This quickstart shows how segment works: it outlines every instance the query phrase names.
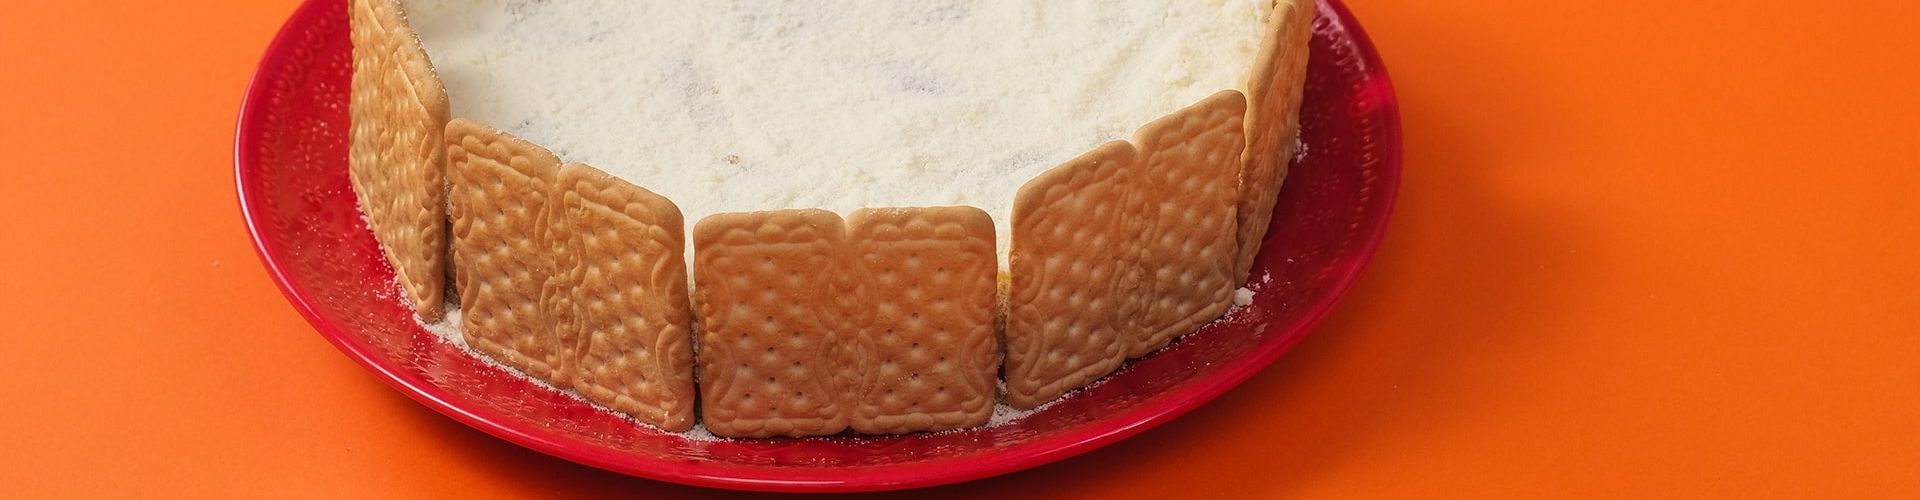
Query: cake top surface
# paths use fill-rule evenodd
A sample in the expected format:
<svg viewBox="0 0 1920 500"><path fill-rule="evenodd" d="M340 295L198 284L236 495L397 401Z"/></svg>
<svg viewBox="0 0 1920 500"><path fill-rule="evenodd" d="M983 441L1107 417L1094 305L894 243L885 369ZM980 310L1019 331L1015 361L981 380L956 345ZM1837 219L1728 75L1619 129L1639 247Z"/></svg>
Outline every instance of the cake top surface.
<svg viewBox="0 0 1920 500"><path fill-rule="evenodd" d="M1008 245L1009 212L1018 188L1033 177L1106 141L1130 138L1138 127L1224 89L1242 87L1259 45L1270 0L1051 0L1040 2L925 0L838 2L611 0L408 0L410 17L451 97L453 116L479 120L548 147L567 161L584 162L668 197L678 205L689 225L712 213L820 207L844 214L863 207L972 205L994 216L1003 259Z"/></svg>

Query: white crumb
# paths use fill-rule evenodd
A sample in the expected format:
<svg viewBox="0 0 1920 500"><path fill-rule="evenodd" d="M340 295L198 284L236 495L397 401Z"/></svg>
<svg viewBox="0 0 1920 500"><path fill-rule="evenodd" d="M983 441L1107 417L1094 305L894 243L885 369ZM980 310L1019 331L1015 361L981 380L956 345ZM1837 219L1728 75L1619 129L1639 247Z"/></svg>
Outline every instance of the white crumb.
<svg viewBox="0 0 1920 500"><path fill-rule="evenodd" d="M686 432L678 433L681 437L693 441L709 442L716 441L721 441L725 439L714 435L701 423L697 423L694 427Z"/></svg>
<svg viewBox="0 0 1920 500"><path fill-rule="evenodd" d="M1030 410L1022 410L1016 409L1002 402L996 404L992 415L989 420L982 428L993 428L1019 420L1049 407L1064 398L1048 402Z"/></svg>
<svg viewBox="0 0 1920 500"><path fill-rule="evenodd" d="M416 322L443 341L458 347L471 353L461 333L460 328L462 314L458 306L449 302L446 306L443 318L437 322L427 323L415 317Z"/></svg>
<svg viewBox="0 0 1920 500"><path fill-rule="evenodd" d="M1254 302L1255 292L1247 287L1242 287L1235 290L1232 298L1234 307L1244 307Z"/></svg>
<svg viewBox="0 0 1920 500"><path fill-rule="evenodd" d="M1004 381L999 382L1001 398L997 401L992 415L987 423L981 426L972 428L951 430L946 432L960 432L992 428L1016 422L1034 414L1044 411L1085 391L1098 387L1123 373L1131 367L1130 363L1084 386L1068 391L1062 395L1032 409L1022 410L1012 407L1004 400L1005 386Z"/></svg>

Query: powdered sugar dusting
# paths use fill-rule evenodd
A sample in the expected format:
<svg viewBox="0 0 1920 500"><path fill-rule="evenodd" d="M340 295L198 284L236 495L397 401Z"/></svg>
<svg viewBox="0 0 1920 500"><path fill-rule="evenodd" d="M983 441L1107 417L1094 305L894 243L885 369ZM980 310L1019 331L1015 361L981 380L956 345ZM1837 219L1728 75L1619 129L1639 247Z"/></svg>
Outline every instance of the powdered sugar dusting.
<svg viewBox="0 0 1920 500"><path fill-rule="evenodd" d="M1019 410L1008 405L1004 402L1000 402L995 405L994 411L988 422L982 428L993 428L1019 420L1050 407L1065 399L1066 395L1055 399L1030 410Z"/></svg>
<svg viewBox="0 0 1920 500"><path fill-rule="evenodd" d="M443 341L460 348L471 354L473 353L467 345L460 331L460 326L462 319L462 312L456 304L448 303L445 308L445 313L442 319L436 322L430 323L425 322L416 316L415 321L428 331L434 334Z"/></svg>
<svg viewBox="0 0 1920 500"><path fill-rule="evenodd" d="M973 205L994 215L1003 257L1010 239L1010 210L1017 188L1040 173L1110 140L1127 139L1142 125L1222 90L1243 87L1273 4L1266 0L1051 0L1043 2L962 2L942 1L796 2L624 0L407 0L408 14L449 94L454 115L486 122L550 148L568 161L586 162L672 199L690 224L712 213L814 207L845 213L861 207Z"/></svg>

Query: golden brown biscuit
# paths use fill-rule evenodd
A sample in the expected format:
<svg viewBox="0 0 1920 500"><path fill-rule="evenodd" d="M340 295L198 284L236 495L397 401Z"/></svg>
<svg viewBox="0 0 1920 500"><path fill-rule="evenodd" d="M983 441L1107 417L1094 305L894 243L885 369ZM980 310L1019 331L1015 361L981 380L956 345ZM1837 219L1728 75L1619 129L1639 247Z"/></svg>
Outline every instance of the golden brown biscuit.
<svg viewBox="0 0 1920 500"><path fill-rule="evenodd" d="M551 326L543 315L542 295L553 266L553 245L542 237L552 231L544 226L548 200L560 163L552 153L536 145L474 122L458 119L450 122L446 131L456 273L463 314L462 333L469 345L501 362L542 380L555 380L555 368L561 362Z"/></svg>
<svg viewBox="0 0 1920 500"><path fill-rule="evenodd" d="M1248 143L1242 158L1238 215L1237 251L1233 275L1236 286L1244 285L1272 218L1277 195L1284 182L1293 153L1311 37L1311 24L1317 5L1311 0L1276 0L1255 64L1246 87L1249 106L1245 121Z"/></svg>
<svg viewBox="0 0 1920 500"><path fill-rule="evenodd" d="M850 425L857 433L884 434L947 430L984 424L991 416L995 402L999 353L994 327L998 264L992 219L984 211L971 207L861 209L849 217L850 249L855 274L862 280L860 305L852 316L857 319L863 380L853 397L855 402Z"/></svg>
<svg viewBox="0 0 1920 500"><path fill-rule="evenodd" d="M1019 189L1012 212L1012 239L1005 341L1005 376L1008 403L1017 408L1031 409L1108 374L1121 364L1133 339L1133 323L1144 289L1137 260L1142 254L1137 244L1146 226L1139 156L1131 144L1116 140L1039 175Z"/></svg>
<svg viewBox="0 0 1920 500"><path fill-rule="evenodd" d="M350 105L349 178L370 227L397 276L415 313L427 321L436 321L443 315L447 257L446 212L444 194L445 146L441 136L448 121L449 105L446 93L397 2L390 0L353 0L348 4L353 66Z"/></svg>
<svg viewBox="0 0 1920 500"><path fill-rule="evenodd" d="M1238 178L1245 141L1244 128L1245 98L1240 92L1228 89L1142 127L1133 141L1140 150L1142 194L1150 207L1142 214L1148 218L1146 234L1138 242L1145 282L1150 285L1139 298L1144 301L1127 352L1128 357L1140 357L1222 315L1230 304L1235 281L1231 275L1235 263Z"/></svg>
<svg viewBox="0 0 1920 500"><path fill-rule="evenodd" d="M550 272L541 287L538 300L541 314L548 329L547 333L552 351L552 377L546 380L559 389L574 389L576 369L582 347L580 329L576 326L575 290L582 279L572 243L575 228L570 220L565 200L570 186L559 177L567 170L563 165L548 193L546 206L535 223L540 232L536 235L551 254Z"/></svg>
<svg viewBox="0 0 1920 500"><path fill-rule="evenodd" d="M582 164L568 164L560 171L558 189L563 222L554 225L560 246L566 247L563 275L569 298L559 301L572 309L567 326L573 330L561 344L563 373L571 376L572 386L587 399L674 433L691 429L694 422L694 365L682 219L679 209L666 198Z"/></svg>
<svg viewBox="0 0 1920 500"><path fill-rule="evenodd" d="M733 437L808 436L835 434L847 428L852 408L849 395L859 378L852 323L847 316L859 296L858 281L846 271L846 230L839 216L822 209L713 214L694 227L696 299L700 323L698 362L703 422L714 435Z"/></svg>

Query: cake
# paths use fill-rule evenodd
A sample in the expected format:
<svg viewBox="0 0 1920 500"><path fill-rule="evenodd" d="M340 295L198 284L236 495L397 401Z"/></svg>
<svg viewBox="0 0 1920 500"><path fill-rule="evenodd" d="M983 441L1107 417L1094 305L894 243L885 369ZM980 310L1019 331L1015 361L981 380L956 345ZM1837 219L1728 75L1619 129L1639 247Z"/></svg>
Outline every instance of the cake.
<svg viewBox="0 0 1920 500"><path fill-rule="evenodd" d="M702 423L717 436L751 437L934 431L982 425L998 400L1028 410L1091 382L1223 314L1258 251L1293 144L1312 3L1304 0L775 3L746 2L353 0L354 76L350 173L368 220L417 314L435 320L450 288L459 301L462 337L477 353L669 432Z"/></svg>

